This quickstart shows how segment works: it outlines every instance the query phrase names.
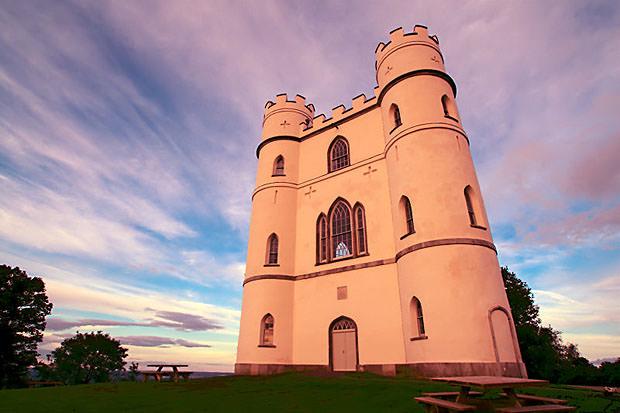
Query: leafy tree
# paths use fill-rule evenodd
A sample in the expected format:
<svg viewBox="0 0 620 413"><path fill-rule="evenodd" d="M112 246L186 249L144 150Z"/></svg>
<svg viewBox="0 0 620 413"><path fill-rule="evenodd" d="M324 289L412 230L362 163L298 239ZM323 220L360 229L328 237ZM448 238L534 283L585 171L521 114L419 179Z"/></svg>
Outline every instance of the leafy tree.
<svg viewBox="0 0 620 413"><path fill-rule="evenodd" d="M64 340L59 347L52 352L57 376L68 384L74 384L100 382L108 381L111 373L115 371L124 370L125 360L127 353L127 349L122 347L119 341L99 331L88 333L81 333L77 332L75 336Z"/></svg>
<svg viewBox="0 0 620 413"><path fill-rule="evenodd" d="M29 366L36 364L37 346L42 340L46 323L44 318L51 313L52 305L48 300L43 280L38 277L31 277L25 272L16 267L12 268L6 265L0 265L0 388L7 387L15 387L23 384Z"/></svg>

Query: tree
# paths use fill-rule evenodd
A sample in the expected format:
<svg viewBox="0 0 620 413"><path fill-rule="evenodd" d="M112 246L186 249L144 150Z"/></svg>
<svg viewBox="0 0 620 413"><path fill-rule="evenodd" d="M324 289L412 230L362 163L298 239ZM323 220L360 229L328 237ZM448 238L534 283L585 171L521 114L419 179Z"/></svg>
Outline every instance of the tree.
<svg viewBox="0 0 620 413"><path fill-rule="evenodd" d="M127 349L122 347L119 341L99 331L88 333L81 333L77 332L75 336L64 340L59 347L52 352L56 373L59 378L69 384L104 382L109 380L111 372L123 370L126 363L124 360L127 356Z"/></svg>
<svg viewBox="0 0 620 413"><path fill-rule="evenodd" d="M25 272L16 267L12 268L6 265L0 265L0 388L7 387L15 387L21 385L26 377L29 366L36 364L37 346L42 340L45 327L45 317L51 313L52 305L48 300L45 290L45 285L42 279L38 277L31 277Z"/></svg>

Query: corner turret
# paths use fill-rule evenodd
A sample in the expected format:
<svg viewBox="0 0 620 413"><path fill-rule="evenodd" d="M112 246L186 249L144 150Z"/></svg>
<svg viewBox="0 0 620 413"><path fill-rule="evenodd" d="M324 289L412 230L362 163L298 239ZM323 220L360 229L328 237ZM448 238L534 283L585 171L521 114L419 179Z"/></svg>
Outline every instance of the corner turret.
<svg viewBox="0 0 620 413"><path fill-rule="evenodd" d="M395 29L390 34L390 40L386 43L380 42L375 50L376 62L376 76L378 85L381 90L394 79L411 72L424 70L439 71L445 73L444 61L440 50L438 36L428 34L428 30L426 26L416 25L411 33L405 33L402 28Z"/></svg>
<svg viewBox="0 0 620 413"><path fill-rule="evenodd" d="M315 107L311 104L306 104L304 96L296 95L294 100L288 100L287 94L278 94L275 102L268 101L265 106L265 112L263 122L262 140L277 136L288 136L299 137L302 131L310 125L314 116Z"/></svg>

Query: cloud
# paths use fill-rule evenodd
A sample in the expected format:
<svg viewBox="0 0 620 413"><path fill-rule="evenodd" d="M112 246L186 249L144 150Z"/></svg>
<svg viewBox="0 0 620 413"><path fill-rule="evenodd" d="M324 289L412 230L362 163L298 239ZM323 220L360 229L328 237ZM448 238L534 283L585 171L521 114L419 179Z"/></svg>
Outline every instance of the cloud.
<svg viewBox="0 0 620 413"><path fill-rule="evenodd" d="M174 339L166 337L152 336L124 336L116 338L123 344L127 345L145 347L161 347L180 346L190 348L210 348L211 345L189 341L182 339Z"/></svg>

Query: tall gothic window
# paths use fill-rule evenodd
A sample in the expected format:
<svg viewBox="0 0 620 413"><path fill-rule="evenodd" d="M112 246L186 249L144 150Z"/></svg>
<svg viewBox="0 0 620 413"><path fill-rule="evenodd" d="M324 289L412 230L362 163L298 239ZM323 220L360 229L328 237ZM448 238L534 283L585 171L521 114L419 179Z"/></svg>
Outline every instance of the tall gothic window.
<svg viewBox="0 0 620 413"><path fill-rule="evenodd" d="M267 260L266 260L268 265L274 265L278 264L278 239L277 235L273 232L268 239L267 246Z"/></svg>
<svg viewBox="0 0 620 413"><path fill-rule="evenodd" d="M273 172L273 176L281 176L285 175L284 170L284 158L281 154L275 159L274 163Z"/></svg>
<svg viewBox="0 0 620 413"><path fill-rule="evenodd" d="M412 206L409 198L403 195L401 199L401 208L404 215L406 235L414 233L415 231L413 215Z"/></svg>
<svg viewBox="0 0 620 413"><path fill-rule="evenodd" d="M477 225L477 221L473 203L472 200L473 191L471 187L469 185L465 187L464 191L464 195L466 203L467 210L471 226L475 226Z"/></svg>
<svg viewBox="0 0 620 413"><path fill-rule="evenodd" d="M410 304L411 318L411 331L413 337L421 337L425 336L425 329L422 308L421 302L417 297L413 297Z"/></svg>
<svg viewBox="0 0 620 413"><path fill-rule="evenodd" d="M332 211L331 222L331 236L332 258L340 258L352 255L353 251L351 224L351 214L348 206L344 202L340 201Z"/></svg>
<svg viewBox="0 0 620 413"><path fill-rule="evenodd" d="M329 172L335 171L346 167L350 165L349 152L349 146L347 141L343 137L339 137L333 141L330 147L328 156L329 158Z"/></svg>
<svg viewBox="0 0 620 413"><path fill-rule="evenodd" d="M273 341L274 335L274 317L270 314L266 314L263 318L261 322L261 328L260 345L265 346L273 346L274 340Z"/></svg>
<svg viewBox="0 0 620 413"><path fill-rule="evenodd" d="M317 261L320 263L326 262L328 259L328 246L327 223L327 219L325 215L321 214L317 222Z"/></svg>
<svg viewBox="0 0 620 413"><path fill-rule="evenodd" d="M354 209L354 215L355 219L356 237L358 253L359 255L367 253L366 227L364 209L361 204L357 204Z"/></svg>

